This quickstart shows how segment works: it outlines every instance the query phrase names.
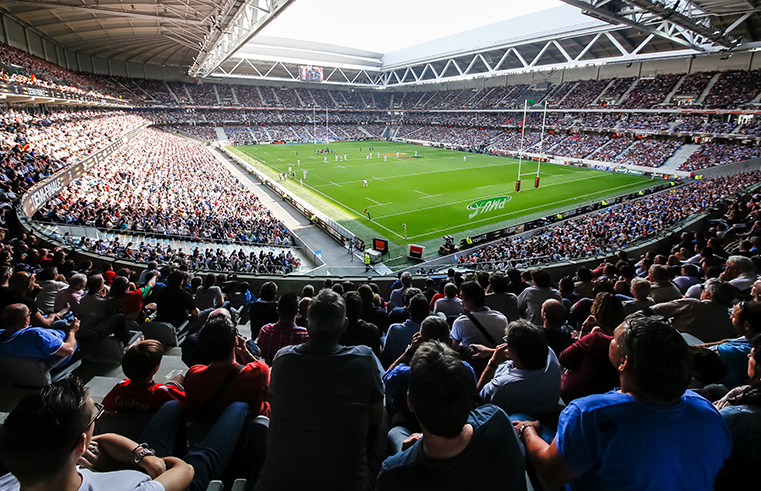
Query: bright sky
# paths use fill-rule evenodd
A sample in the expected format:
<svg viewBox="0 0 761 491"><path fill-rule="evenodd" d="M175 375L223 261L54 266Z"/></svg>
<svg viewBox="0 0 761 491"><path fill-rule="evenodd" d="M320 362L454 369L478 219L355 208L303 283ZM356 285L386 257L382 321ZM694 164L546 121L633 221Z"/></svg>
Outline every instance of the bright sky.
<svg viewBox="0 0 761 491"><path fill-rule="evenodd" d="M362 49L382 53L386 53L428 41L561 5L561 0L387 0L380 1L362 0L296 0L276 19L259 33L263 36L282 37Z"/></svg>

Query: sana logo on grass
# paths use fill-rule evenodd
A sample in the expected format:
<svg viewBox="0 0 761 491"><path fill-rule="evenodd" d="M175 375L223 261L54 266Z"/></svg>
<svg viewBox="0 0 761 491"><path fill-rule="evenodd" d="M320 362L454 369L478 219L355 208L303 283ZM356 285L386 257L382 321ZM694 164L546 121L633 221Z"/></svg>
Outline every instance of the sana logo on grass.
<svg viewBox="0 0 761 491"><path fill-rule="evenodd" d="M505 205L512 197L506 196L501 196L480 200L472 203L467 206L467 210L473 210L473 212L469 214L469 219L471 219L478 215L500 209L504 209Z"/></svg>

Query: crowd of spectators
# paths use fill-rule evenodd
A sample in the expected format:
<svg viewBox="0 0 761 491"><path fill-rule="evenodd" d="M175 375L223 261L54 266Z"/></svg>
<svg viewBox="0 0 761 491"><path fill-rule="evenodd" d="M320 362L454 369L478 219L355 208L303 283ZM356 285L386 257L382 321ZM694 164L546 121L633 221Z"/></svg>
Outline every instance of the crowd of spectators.
<svg viewBox="0 0 761 491"><path fill-rule="evenodd" d="M723 109L739 107L755 98L761 90L761 69L757 69L752 71L740 70L733 70L721 72L718 79L707 95L703 102L703 106Z"/></svg>
<svg viewBox="0 0 761 491"><path fill-rule="evenodd" d="M752 159L761 156L761 149L755 146L736 144L728 144L710 142L702 144L699 150L691 155L685 162L680 165L680 170L691 171L712 167L729 163Z"/></svg>
<svg viewBox="0 0 761 491"><path fill-rule="evenodd" d="M622 105L623 108L632 109L641 109L650 108L664 103L667 96L673 89L682 76L681 74L659 74L652 78L646 78L640 79L635 87L627 96Z"/></svg>
<svg viewBox="0 0 761 491"><path fill-rule="evenodd" d="M584 80L579 82L570 90L572 91L568 94L563 101L558 98L558 103L557 107L569 109L581 109L586 108L592 104L610 82L609 80Z"/></svg>
<svg viewBox="0 0 761 491"><path fill-rule="evenodd" d="M129 141L107 159L89 170L87 174L76 180L38 211L38 218L61 223L76 224L125 231L137 231L169 236L180 236L198 240L208 239L268 244L280 244L287 233L283 225L260 202L257 196L246 189L215 157L213 153L201 144L154 129L145 131Z"/></svg>
<svg viewBox="0 0 761 491"><path fill-rule="evenodd" d="M682 142L678 141L668 140L643 139L637 141L620 154L613 159L613 162L631 165L637 165L649 167L660 167L682 146Z"/></svg>
<svg viewBox="0 0 761 491"><path fill-rule="evenodd" d="M556 262L612 253L663 232L666 228L694 214L702 212L720 200L729 198L745 188L757 182L761 174L756 171L705 180L627 202L619 206L614 206L552 226L530 237L509 237L501 240L472 254L461 255L460 261L464 263L495 262L503 266L539 258L547 262Z"/></svg>

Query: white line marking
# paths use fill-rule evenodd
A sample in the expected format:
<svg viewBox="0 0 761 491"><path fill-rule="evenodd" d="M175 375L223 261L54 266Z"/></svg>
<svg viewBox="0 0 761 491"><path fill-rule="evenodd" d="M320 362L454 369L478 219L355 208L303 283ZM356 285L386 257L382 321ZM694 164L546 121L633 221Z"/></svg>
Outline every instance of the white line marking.
<svg viewBox="0 0 761 491"><path fill-rule="evenodd" d="M424 199L436 197L444 195L442 194L436 194L434 195L429 195L420 197L419 199Z"/></svg>
<svg viewBox="0 0 761 491"><path fill-rule="evenodd" d="M330 181L330 183L336 186L341 187L342 187L341 185L336 183L332 181Z"/></svg>
<svg viewBox="0 0 761 491"><path fill-rule="evenodd" d="M377 201L372 199L368 197L365 198L377 204L378 205L383 205Z"/></svg>
<svg viewBox="0 0 761 491"><path fill-rule="evenodd" d="M411 191L416 192L425 196L425 197L429 197L432 196L427 193L425 193L414 189Z"/></svg>
<svg viewBox="0 0 761 491"><path fill-rule="evenodd" d="M487 185L489 186L484 186L478 187L475 189L484 189L493 187L496 185Z"/></svg>
<svg viewBox="0 0 761 491"><path fill-rule="evenodd" d="M339 168L346 169L348 168L341 165L337 165L336 167Z"/></svg>
<svg viewBox="0 0 761 491"><path fill-rule="evenodd" d="M385 182L385 179L380 178L375 176L373 176L373 179L379 180Z"/></svg>

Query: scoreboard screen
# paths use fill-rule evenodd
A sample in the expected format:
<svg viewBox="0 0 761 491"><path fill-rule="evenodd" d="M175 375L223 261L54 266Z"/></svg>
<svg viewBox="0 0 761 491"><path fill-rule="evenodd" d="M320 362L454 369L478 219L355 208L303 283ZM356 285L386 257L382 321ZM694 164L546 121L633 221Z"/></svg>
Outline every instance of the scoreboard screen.
<svg viewBox="0 0 761 491"><path fill-rule="evenodd" d="M299 68L300 80L305 81L312 81L323 82L323 68L310 65L300 65Z"/></svg>

